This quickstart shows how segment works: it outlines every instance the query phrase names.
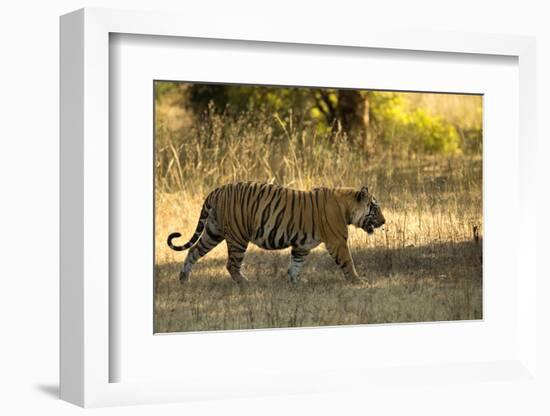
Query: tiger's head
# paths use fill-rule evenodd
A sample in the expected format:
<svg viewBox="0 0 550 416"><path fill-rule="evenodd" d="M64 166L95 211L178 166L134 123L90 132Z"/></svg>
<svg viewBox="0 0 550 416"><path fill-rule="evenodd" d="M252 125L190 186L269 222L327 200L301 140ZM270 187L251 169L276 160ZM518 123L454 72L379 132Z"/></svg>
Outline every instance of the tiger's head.
<svg viewBox="0 0 550 416"><path fill-rule="evenodd" d="M363 186L360 191L355 192L355 199L352 205L351 220L352 224L364 230L369 234L373 234L375 228L378 228L384 225L386 221L379 204L373 195L369 192L368 187Z"/></svg>

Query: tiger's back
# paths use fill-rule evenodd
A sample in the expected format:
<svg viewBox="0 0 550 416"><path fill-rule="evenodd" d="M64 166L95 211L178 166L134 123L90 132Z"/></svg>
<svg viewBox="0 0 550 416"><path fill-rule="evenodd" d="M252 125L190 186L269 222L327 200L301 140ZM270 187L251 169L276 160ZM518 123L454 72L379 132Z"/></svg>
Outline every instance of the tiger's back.
<svg viewBox="0 0 550 416"><path fill-rule="evenodd" d="M301 191L276 185L253 183L238 183L222 186L215 195L216 203L215 214L224 233L238 240L249 241L262 248L269 250L283 249L292 246L308 247L312 248L321 242L319 234L316 230L315 216L319 214L315 201L318 197L314 191Z"/></svg>

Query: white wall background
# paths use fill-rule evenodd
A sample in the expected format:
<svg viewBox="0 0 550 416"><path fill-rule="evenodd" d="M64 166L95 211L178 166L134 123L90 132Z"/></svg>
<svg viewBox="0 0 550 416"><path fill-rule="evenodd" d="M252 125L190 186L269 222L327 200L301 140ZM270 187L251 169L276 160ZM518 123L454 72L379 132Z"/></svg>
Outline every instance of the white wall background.
<svg viewBox="0 0 550 416"><path fill-rule="evenodd" d="M186 12L190 19L202 19L207 26L212 12L226 16L280 22L282 31L289 25L299 25L304 29L319 25L335 31L348 25L367 26L375 22L402 28L410 27L494 33L505 33L537 36L538 78L539 189L541 189L538 230L539 234L539 274L550 278L545 237L549 230L548 180L550 149L549 106L547 98L550 93L550 27L544 1L494 1L464 0L451 2L422 0L364 1L340 0L248 2L238 0L189 2L162 0L67 1L12 0L3 2L0 8L0 144L0 181L2 194L0 206L0 320L2 329L0 347L0 414L74 414L83 410L56 399L58 386L58 95L59 78L58 16L81 7L104 7L175 10ZM100 414L234 414L336 414L355 413L464 414L549 414L550 404L544 399L546 392L499 383L481 392L477 387L461 384L435 387L437 394L420 387L398 397L388 388L385 395L356 397L343 393L330 395L271 398L93 410ZM545 293L550 294L550 283L543 281L538 288L542 318L539 323L542 346L539 359L548 376L549 327L549 309L543 301Z"/></svg>

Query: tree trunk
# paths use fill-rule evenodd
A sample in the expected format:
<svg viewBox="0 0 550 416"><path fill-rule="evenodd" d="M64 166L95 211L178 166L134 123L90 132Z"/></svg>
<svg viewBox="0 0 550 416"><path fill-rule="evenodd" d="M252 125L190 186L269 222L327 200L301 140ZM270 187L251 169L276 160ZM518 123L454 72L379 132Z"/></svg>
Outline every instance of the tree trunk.
<svg viewBox="0 0 550 416"><path fill-rule="evenodd" d="M340 90L338 94L338 104L336 110L336 117L341 123L342 130L348 134L352 134L358 130L364 128L368 122L368 104L366 96L363 96L358 90Z"/></svg>

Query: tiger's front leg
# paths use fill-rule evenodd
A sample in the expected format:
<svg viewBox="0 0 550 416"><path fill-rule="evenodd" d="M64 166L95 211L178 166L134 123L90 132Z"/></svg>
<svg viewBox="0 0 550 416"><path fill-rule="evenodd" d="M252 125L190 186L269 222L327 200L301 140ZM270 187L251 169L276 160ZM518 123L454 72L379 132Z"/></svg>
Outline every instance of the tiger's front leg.
<svg viewBox="0 0 550 416"><path fill-rule="evenodd" d="M338 266L341 268L347 280L352 283L357 283L362 282L358 275L356 271L350 251L346 241L342 241L337 244L326 244L326 247Z"/></svg>
<svg viewBox="0 0 550 416"><path fill-rule="evenodd" d="M299 279L299 275L302 267L305 260L305 257L309 254L310 250L297 247L293 247L291 250L291 259L288 271L289 278L292 283L298 283Z"/></svg>

